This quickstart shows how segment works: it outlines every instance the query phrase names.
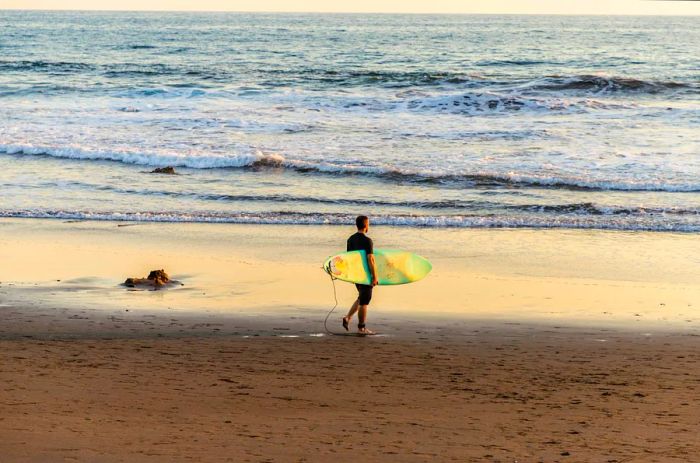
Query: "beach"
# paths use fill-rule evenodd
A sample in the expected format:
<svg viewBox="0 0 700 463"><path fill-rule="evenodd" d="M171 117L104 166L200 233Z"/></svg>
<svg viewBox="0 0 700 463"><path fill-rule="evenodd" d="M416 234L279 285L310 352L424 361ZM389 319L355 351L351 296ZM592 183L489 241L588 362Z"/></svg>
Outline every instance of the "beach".
<svg viewBox="0 0 700 463"><path fill-rule="evenodd" d="M698 462L700 326L700 182L698 53L700 30L693 15L420 14L10 10L0 8L0 463L108 462L566 462ZM357 336L357 317L346 332L340 321L358 295L354 285L332 279L321 267L328 258L344 251L358 216L368 216L374 249L408 251L429 260L433 270L420 282L375 288L366 325L376 336ZM681 10L681 5L635 5L632 12ZM140 281L158 274L157 291Z"/></svg>
<svg viewBox="0 0 700 463"><path fill-rule="evenodd" d="M697 335L664 334L647 337L596 330L548 330L537 326L519 330L500 325L487 329L478 325L458 335L431 334L424 339L285 338L275 337L191 336L156 339L145 329L143 338L97 340L91 339L2 341L1 452L5 461L355 461L358 457L374 461L597 461L692 462L700 447L697 435L697 363L700 357Z"/></svg>
<svg viewBox="0 0 700 463"><path fill-rule="evenodd" d="M0 290L1 343L0 452L6 461L343 461L364 458L373 461L690 461L700 448L696 430L700 322L694 312L700 289L688 260L697 257L695 236L663 233L629 234L595 231L471 230L403 230L380 226L372 230L375 241L419 250L433 262L434 270L424 281L403 287L377 289L367 323L381 335L361 338L328 335L322 321L334 303L331 282L319 267L323 259L337 249L348 230L343 227L303 227L187 224L69 223L47 220L6 219L0 221L0 256L3 262ZM126 277L145 274L153 268L164 268L185 285L158 291L131 291L119 285ZM329 318L329 329L341 333L339 320L354 296L352 286L337 282L339 309ZM601 250L617 250L605 259Z"/></svg>

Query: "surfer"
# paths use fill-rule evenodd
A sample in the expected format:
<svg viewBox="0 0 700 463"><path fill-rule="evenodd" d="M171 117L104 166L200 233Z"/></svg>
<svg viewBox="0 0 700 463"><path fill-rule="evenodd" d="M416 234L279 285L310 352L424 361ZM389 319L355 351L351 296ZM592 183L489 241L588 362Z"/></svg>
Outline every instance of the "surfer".
<svg viewBox="0 0 700 463"><path fill-rule="evenodd" d="M356 222L357 232L351 236L347 241L347 251L351 251L364 250L366 254L369 268L372 276L371 285L355 284L358 291L358 297L351 307L349 311L342 321L343 326L345 330L349 330L349 324L356 311L358 314L358 332L362 334L375 334L365 327L368 306L372 297L373 287L378 284L376 266L373 251L373 241L366 235L369 229L369 217L361 215L356 218Z"/></svg>

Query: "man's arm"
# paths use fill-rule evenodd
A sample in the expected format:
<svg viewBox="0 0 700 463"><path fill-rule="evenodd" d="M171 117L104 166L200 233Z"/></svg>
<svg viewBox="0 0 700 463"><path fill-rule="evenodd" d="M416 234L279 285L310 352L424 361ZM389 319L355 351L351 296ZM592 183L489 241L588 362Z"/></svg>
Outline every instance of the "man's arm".
<svg viewBox="0 0 700 463"><path fill-rule="evenodd" d="M372 286L376 286L378 284L376 267L374 254L372 253L367 255L368 262L370 270L372 276L372 280L371 284Z"/></svg>

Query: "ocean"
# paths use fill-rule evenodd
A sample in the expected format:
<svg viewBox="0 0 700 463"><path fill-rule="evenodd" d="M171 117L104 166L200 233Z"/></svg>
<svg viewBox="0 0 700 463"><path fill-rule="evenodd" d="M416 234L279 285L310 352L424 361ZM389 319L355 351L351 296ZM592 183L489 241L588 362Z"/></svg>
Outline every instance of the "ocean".
<svg viewBox="0 0 700 463"><path fill-rule="evenodd" d="M370 215L374 224L408 227L531 227L700 232L700 26L694 17L654 17L169 13L0 11L0 216L98 220L351 225L356 214ZM151 169L173 165L179 175L151 174Z"/></svg>

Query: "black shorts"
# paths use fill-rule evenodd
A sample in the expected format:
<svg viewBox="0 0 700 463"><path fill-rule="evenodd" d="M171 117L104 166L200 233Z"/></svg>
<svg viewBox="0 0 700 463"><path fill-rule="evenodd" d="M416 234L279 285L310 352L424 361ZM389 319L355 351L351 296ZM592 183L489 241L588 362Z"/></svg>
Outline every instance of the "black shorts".
<svg viewBox="0 0 700 463"><path fill-rule="evenodd" d="M360 305L367 305L370 303L372 296L373 286L369 285L355 284L359 294L358 299Z"/></svg>

